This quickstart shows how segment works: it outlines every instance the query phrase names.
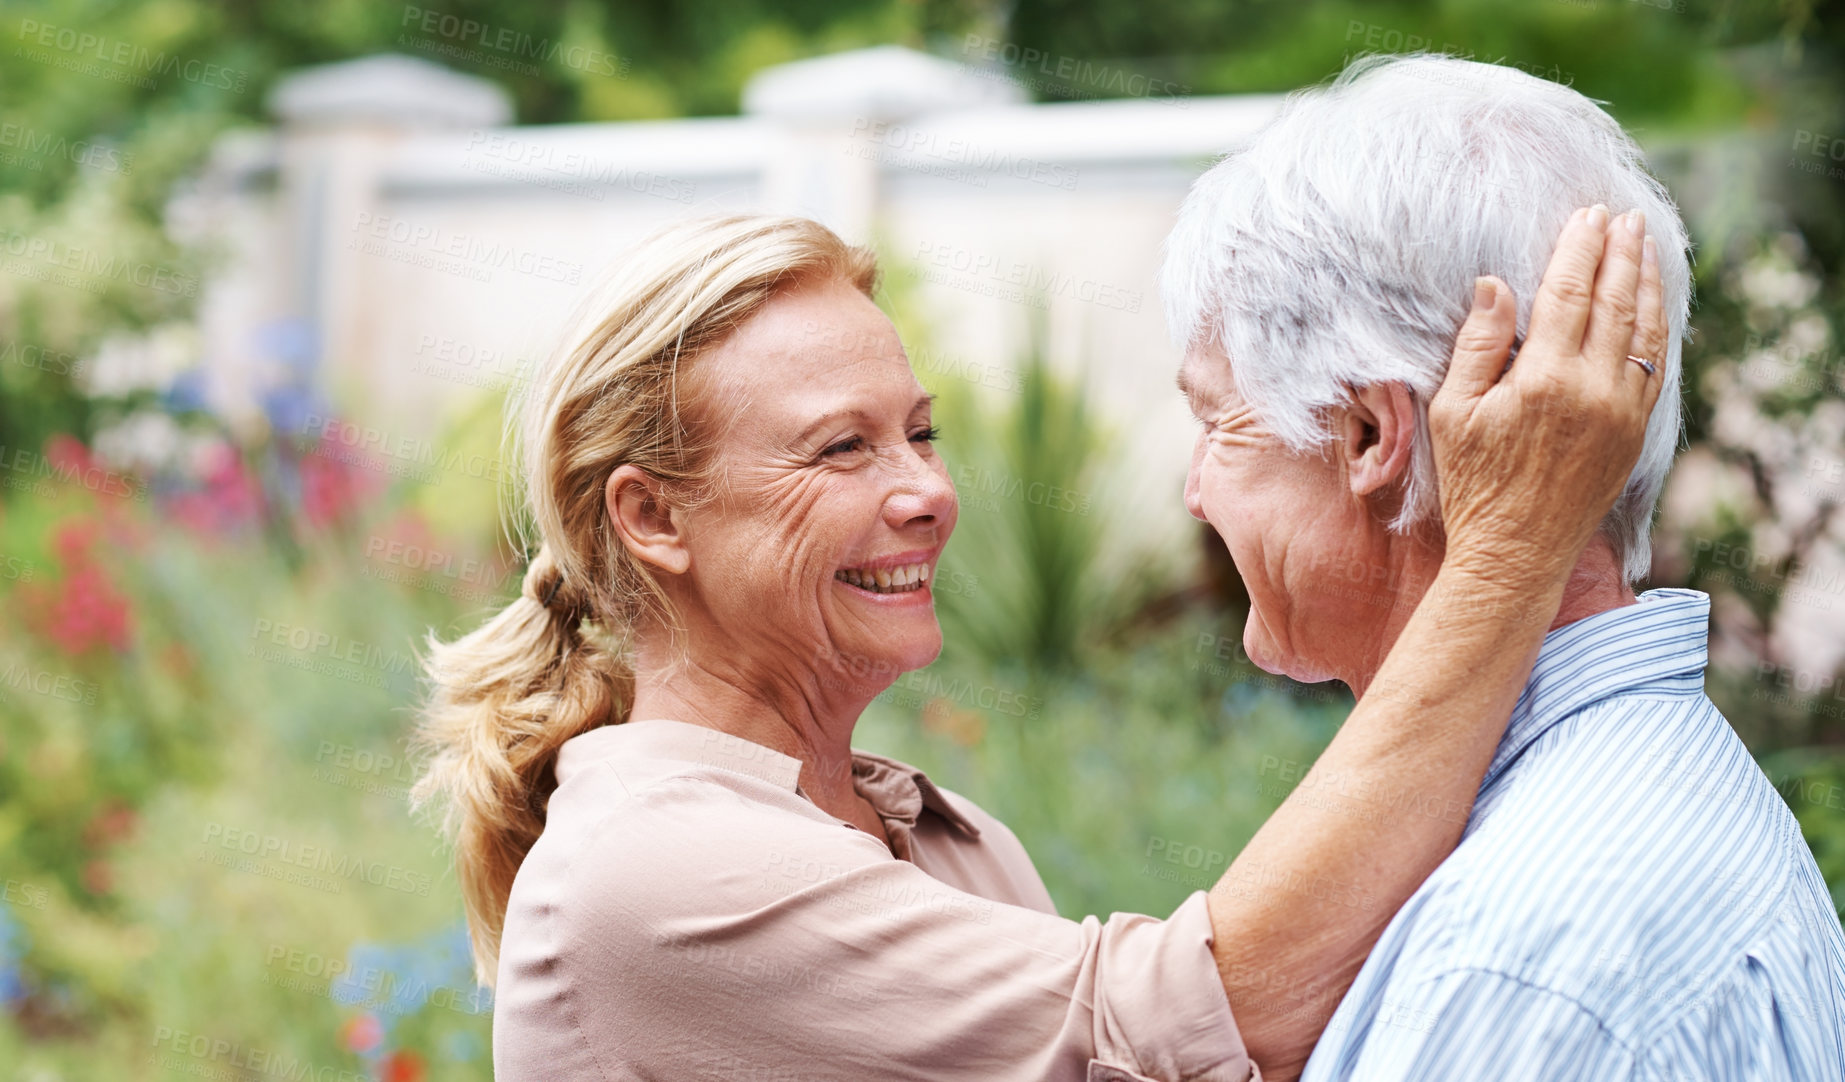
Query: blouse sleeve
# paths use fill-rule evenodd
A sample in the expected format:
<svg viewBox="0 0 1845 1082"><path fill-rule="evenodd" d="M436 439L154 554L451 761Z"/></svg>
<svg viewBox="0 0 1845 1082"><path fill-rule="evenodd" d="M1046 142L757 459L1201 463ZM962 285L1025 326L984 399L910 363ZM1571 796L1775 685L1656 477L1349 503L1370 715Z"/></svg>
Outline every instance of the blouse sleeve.
<svg viewBox="0 0 1845 1082"><path fill-rule="evenodd" d="M553 872L523 870L514 903L524 911L521 942L504 945L495 1035L496 1076L504 1080L552 1077L541 1051L568 1035L607 1078L889 1080L1248 1082L1254 1074L1216 971L1205 894L1193 893L1168 919L1121 913L1078 921L957 890L900 859L863 832L815 818L752 815L739 803L714 842L708 781L674 778L627 800L619 828L603 831ZM572 1030L537 1040L534 1024ZM501 1011L521 1020L501 1031Z"/></svg>

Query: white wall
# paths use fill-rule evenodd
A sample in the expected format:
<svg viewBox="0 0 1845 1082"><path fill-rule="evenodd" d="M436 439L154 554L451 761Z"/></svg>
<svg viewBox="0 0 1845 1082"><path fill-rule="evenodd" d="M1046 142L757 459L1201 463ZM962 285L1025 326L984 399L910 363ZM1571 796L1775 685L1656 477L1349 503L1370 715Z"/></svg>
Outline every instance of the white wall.
<svg viewBox="0 0 1845 1082"><path fill-rule="evenodd" d="M1273 114L1274 97L1131 100L1031 106L1011 83L904 50L887 47L783 66L752 81L741 117L662 122L515 127L493 86L407 57L375 58L297 74L277 89L275 131L228 140L206 185L232 257L207 290L203 324L214 404L243 427L264 423L255 399L267 381L289 377L259 345L275 323L312 328L320 344L315 379L342 415L392 443L427 441L520 358L541 352L580 292L626 244L670 218L719 210L764 209L811 214L855 241L878 241L889 255L885 272L926 314L931 363L976 375L1017 365L1029 316L1043 312L1055 362L1086 373L1097 403L1123 434L1127 460L1146 475L1128 510L1161 530L1186 528L1179 492L1193 428L1172 382L1179 355L1168 341L1155 284L1160 246L1188 185L1214 158Z"/></svg>

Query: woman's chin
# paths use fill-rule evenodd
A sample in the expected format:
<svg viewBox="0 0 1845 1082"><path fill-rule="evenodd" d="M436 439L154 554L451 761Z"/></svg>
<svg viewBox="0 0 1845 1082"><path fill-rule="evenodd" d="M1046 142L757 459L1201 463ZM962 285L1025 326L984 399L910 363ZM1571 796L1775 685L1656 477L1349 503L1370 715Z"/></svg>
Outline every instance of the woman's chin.
<svg viewBox="0 0 1845 1082"><path fill-rule="evenodd" d="M821 652L836 675L866 680L885 688L904 673L927 667L939 657L943 644L942 633L931 612L924 610L927 619L895 618L872 622L855 621L843 628L835 627L828 649Z"/></svg>
<svg viewBox="0 0 1845 1082"><path fill-rule="evenodd" d="M886 643L883 648L898 672L907 672L927 667L939 657L943 646L939 627L933 627L933 633L921 633L903 636L903 641Z"/></svg>
<svg viewBox="0 0 1845 1082"><path fill-rule="evenodd" d="M873 659L872 668L877 672L890 675L892 679L904 673L924 668L933 663L941 653L942 641L938 629L934 635L914 634L896 635L879 642L865 644L864 655Z"/></svg>

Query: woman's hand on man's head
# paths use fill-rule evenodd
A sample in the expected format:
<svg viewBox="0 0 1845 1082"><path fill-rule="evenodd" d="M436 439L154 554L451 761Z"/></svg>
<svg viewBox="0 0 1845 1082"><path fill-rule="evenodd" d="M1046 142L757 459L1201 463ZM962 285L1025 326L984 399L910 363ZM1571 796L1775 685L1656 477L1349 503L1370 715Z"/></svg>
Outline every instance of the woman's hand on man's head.
<svg viewBox="0 0 1845 1082"><path fill-rule="evenodd" d="M1449 561L1509 586L1554 583L1566 575L1626 484L1642 448L1647 422L1664 384L1668 333L1656 250L1639 212L1612 218L1600 205L1576 211L1563 230L1532 307L1529 332L1511 367L1505 366L1516 332L1517 304L1510 288L1496 277L1478 279L1474 307L1458 335L1451 367L1428 412ZM1652 372L1632 358L1650 361Z"/></svg>

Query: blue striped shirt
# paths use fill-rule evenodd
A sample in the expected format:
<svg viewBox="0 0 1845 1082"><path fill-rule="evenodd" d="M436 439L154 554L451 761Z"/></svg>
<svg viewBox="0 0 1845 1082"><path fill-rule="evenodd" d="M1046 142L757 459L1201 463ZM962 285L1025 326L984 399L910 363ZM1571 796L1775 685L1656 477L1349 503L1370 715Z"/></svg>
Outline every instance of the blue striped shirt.
<svg viewBox="0 0 1845 1082"><path fill-rule="evenodd" d="M1709 598L1696 590L1662 589L1550 632L1485 779L1461 843L1394 917L1334 1014L1305 1071L1302 1081L1588 1080L1845 1080L1845 937L1822 877L1784 801L1703 691Z"/></svg>

